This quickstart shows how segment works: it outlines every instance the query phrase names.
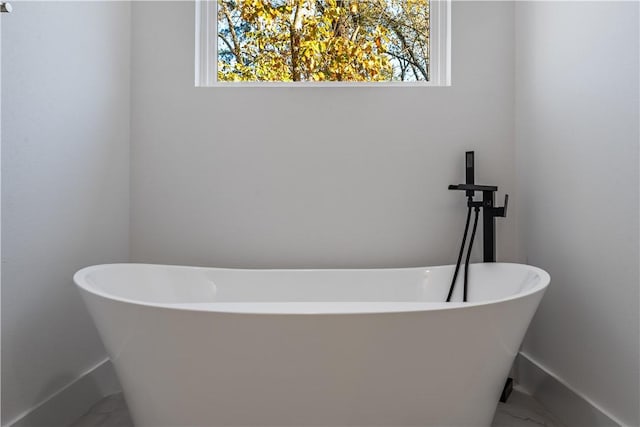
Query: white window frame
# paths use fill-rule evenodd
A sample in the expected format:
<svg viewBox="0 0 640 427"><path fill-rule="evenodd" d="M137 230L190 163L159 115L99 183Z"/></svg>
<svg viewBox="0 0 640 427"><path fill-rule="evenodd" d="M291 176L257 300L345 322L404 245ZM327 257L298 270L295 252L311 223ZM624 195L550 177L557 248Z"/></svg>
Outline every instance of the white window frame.
<svg viewBox="0 0 640 427"><path fill-rule="evenodd" d="M416 86L451 86L451 0L430 0L430 82L401 82L397 81L379 82L324 81L320 82L265 82L261 81L245 82L222 82L217 80L217 29L216 0L195 0L195 87L263 87L267 86L304 87L351 86L370 86L375 87L388 86L399 87Z"/></svg>

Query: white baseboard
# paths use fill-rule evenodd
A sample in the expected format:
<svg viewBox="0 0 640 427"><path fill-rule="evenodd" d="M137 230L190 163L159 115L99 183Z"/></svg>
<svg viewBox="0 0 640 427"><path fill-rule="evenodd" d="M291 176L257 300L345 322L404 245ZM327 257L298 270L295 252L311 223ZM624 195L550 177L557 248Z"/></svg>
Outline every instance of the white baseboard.
<svg viewBox="0 0 640 427"><path fill-rule="evenodd" d="M120 386L111 361L107 358L86 371L75 380L66 386L54 393L43 401L7 423L2 427L67 427L85 413L96 403L104 397L119 391Z"/></svg>
<svg viewBox="0 0 640 427"><path fill-rule="evenodd" d="M599 427L622 426L623 424L588 398L572 388L562 380L541 365L529 356L523 353L519 353L514 364L513 372L515 380L521 387L567 426Z"/></svg>

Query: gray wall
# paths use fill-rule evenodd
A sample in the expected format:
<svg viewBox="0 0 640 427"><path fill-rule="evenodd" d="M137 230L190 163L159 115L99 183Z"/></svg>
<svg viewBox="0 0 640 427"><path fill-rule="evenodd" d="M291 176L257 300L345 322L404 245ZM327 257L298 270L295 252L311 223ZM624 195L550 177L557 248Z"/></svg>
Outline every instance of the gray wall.
<svg viewBox="0 0 640 427"><path fill-rule="evenodd" d="M639 4L635 2L518 2L516 9L516 81L518 175L520 183L518 193L523 205L523 242L529 263L545 268L551 274L552 283L531 326L524 347L525 353L584 397L627 425L639 425L639 279L638 181L639 101Z"/></svg>
<svg viewBox="0 0 640 427"><path fill-rule="evenodd" d="M192 2L135 2L132 14L132 105L131 248L133 261L232 267L353 267L429 265L455 262L466 211L463 194L447 191L447 184L463 181L463 152L469 148L477 150L478 182L500 185L503 192L515 189L514 119L513 4L509 2L455 2L453 6L453 33L452 88L194 88L194 7ZM517 212L513 210L509 219L498 224L500 259L517 260L515 233Z"/></svg>
<svg viewBox="0 0 640 427"><path fill-rule="evenodd" d="M2 36L2 383L2 417L5 424L77 379L80 375L105 357L105 351L71 279L76 270L89 264L128 260L129 104L130 5L125 2L14 2L14 12L3 21Z"/></svg>

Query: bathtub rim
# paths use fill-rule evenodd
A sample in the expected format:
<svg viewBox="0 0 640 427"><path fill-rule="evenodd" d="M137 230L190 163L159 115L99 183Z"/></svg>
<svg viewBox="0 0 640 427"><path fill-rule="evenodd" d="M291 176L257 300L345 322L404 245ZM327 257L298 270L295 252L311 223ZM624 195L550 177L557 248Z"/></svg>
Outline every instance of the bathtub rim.
<svg viewBox="0 0 640 427"><path fill-rule="evenodd" d="M514 300L523 298L546 290L551 280L549 273L538 267L526 264L518 263L497 262L490 265L505 265L522 267L536 273L540 276L539 283L525 291L498 299L474 302L334 302L330 301L322 302L260 302L174 303L158 303L135 300L110 294L92 287L86 279L87 275L96 270L107 267L126 266L147 266L192 269L240 271L267 272L283 272L292 271L303 272L326 271L342 271L346 272L361 271L378 271L421 270L435 268L453 267L453 265L445 265L421 267L349 268L288 268L258 269L207 267L145 263L110 263L91 265L78 270L73 277L74 284L83 291L108 300L144 307L193 312L202 312L236 314L265 315L344 315L367 314L400 313L414 313L430 311L441 311L465 308L479 307L503 303ZM274 310L274 307L299 307L293 310ZM329 304L338 305L341 309L326 310ZM241 306L255 307L256 303L262 310L252 308L241 310ZM470 265L486 264L490 263L475 263ZM316 308L325 306L323 310ZM307 307L302 311L300 307Z"/></svg>

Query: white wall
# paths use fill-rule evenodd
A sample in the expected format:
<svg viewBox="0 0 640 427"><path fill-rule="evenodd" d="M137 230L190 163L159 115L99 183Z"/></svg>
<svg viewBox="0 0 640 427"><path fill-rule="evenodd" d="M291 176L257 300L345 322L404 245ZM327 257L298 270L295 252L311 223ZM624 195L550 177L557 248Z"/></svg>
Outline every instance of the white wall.
<svg viewBox="0 0 640 427"><path fill-rule="evenodd" d="M448 184L464 181L463 152L476 149L477 181L501 186L500 198L515 187L514 121L513 4L508 2L455 2L453 9L453 41L452 88L194 88L194 7L192 2L135 2L132 13L132 115L131 248L133 260L162 263L249 267L347 267L429 265L455 262L466 211L463 194L447 191ZM511 211L509 219L499 221L499 260L515 260L516 211Z"/></svg>
<svg viewBox="0 0 640 427"><path fill-rule="evenodd" d="M523 241L529 263L545 268L552 275L552 283L532 324L524 346L525 353L585 398L627 425L639 425L639 271L638 188L639 94L639 4L635 2L518 2L516 9L516 83L518 176L520 180L519 196L523 202Z"/></svg>
<svg viewBox="0 0 640 427"><path fill-rule="evenodd" d="M106 357L96 331L72 282L73 272L88 264L128 260L129 104L130 5L125 2L14 2L14 12L3 21L2 36L2 386L2 419L4 424L19 416L78 378L81 373Z"/></svg>

